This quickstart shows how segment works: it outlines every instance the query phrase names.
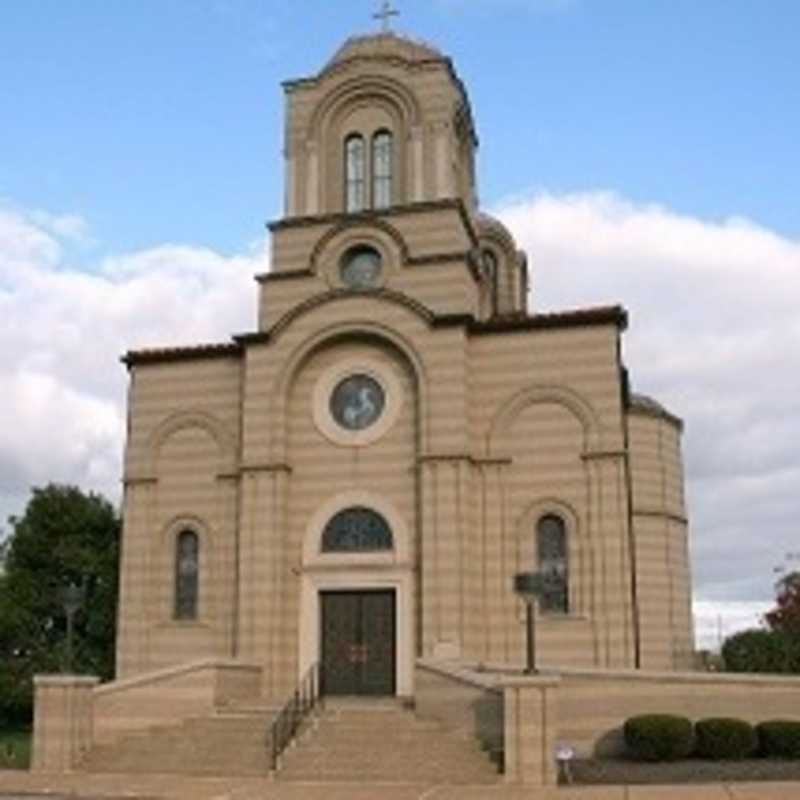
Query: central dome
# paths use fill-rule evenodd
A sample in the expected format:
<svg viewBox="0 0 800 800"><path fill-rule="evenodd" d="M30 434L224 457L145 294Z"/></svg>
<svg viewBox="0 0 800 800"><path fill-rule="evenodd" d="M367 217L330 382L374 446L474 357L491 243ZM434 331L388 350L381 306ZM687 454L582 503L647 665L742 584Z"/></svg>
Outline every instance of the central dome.
<svg viewBox="0 0 800 800"><path fill-rule="evenodd" d="M326 69L349 59L361 57L398 57L408 61L444 60L445 56L437 49L429 44L390 32L377 34L354 36L347 39L326 65Z"/></svg>

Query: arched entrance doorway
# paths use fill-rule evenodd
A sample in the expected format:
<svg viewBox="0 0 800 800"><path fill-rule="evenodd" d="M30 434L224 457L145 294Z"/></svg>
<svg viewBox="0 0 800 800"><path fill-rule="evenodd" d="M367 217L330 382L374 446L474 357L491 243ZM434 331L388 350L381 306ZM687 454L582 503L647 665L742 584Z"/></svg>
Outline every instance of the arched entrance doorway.
<svg viewBox="0 0 800 800"><path fill-rule="evenodd" d="M317 511L309 527L304 549L303 582L301 620L301 669L307 669L314 661L319 661L322 689L327 695L411 695L413 691L413 641L412 572L408 557L408 530L395 509L383 499L369 493L353 492L333 499Z"/></svg>

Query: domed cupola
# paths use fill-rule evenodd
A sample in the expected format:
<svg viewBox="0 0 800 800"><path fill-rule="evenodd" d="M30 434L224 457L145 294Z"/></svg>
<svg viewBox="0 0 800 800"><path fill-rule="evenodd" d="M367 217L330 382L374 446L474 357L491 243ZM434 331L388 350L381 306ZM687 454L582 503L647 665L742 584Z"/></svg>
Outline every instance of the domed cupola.
<svg viewBox="0 0 800 800"><path fill-rule="evenodd" d="M316 76L284 83L287 100L286 157L286 217L375 211L444 199L461 199L470 211L475 207L474 154L477 142L468 96L449 59L432 46L389 32L349 38Z"/></svg>

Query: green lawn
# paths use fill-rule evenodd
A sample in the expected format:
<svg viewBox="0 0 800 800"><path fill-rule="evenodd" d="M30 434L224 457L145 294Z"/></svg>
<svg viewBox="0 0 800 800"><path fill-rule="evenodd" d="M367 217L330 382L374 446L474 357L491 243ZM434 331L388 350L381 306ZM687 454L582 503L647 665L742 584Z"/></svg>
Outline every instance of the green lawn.
<svg viewBox="0 0 800 800"><path fill-rule="evenodd" d="M26 729L16 729L12 730L0 729L0 769L28 769L30 760L31 740L31 731Z"/></svg>

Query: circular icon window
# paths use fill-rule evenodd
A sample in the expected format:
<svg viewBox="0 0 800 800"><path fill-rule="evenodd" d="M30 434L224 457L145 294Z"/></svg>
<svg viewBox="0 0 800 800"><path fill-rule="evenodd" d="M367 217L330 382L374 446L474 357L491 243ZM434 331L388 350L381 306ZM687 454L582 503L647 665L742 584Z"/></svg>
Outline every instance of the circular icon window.
<svg viewBox="0 0 800 800"><path fill-rule="evenodd" d="M376 286L380 280L382 269L382 259L380 253L373 248L365 246L358 246L347 251L342 259L340 270L341 281L347 288L358 289L371 288Z"/></svg>
<svg viewBox="0 0 800 800"><path fill-rule="evenodd" d="M335 387L330 398L330 413L337 424L348 431L361 431L372 425L382 414L386 401L384 390L380 384L373 378L364 374L354 374L340 381Z"/></svg>

